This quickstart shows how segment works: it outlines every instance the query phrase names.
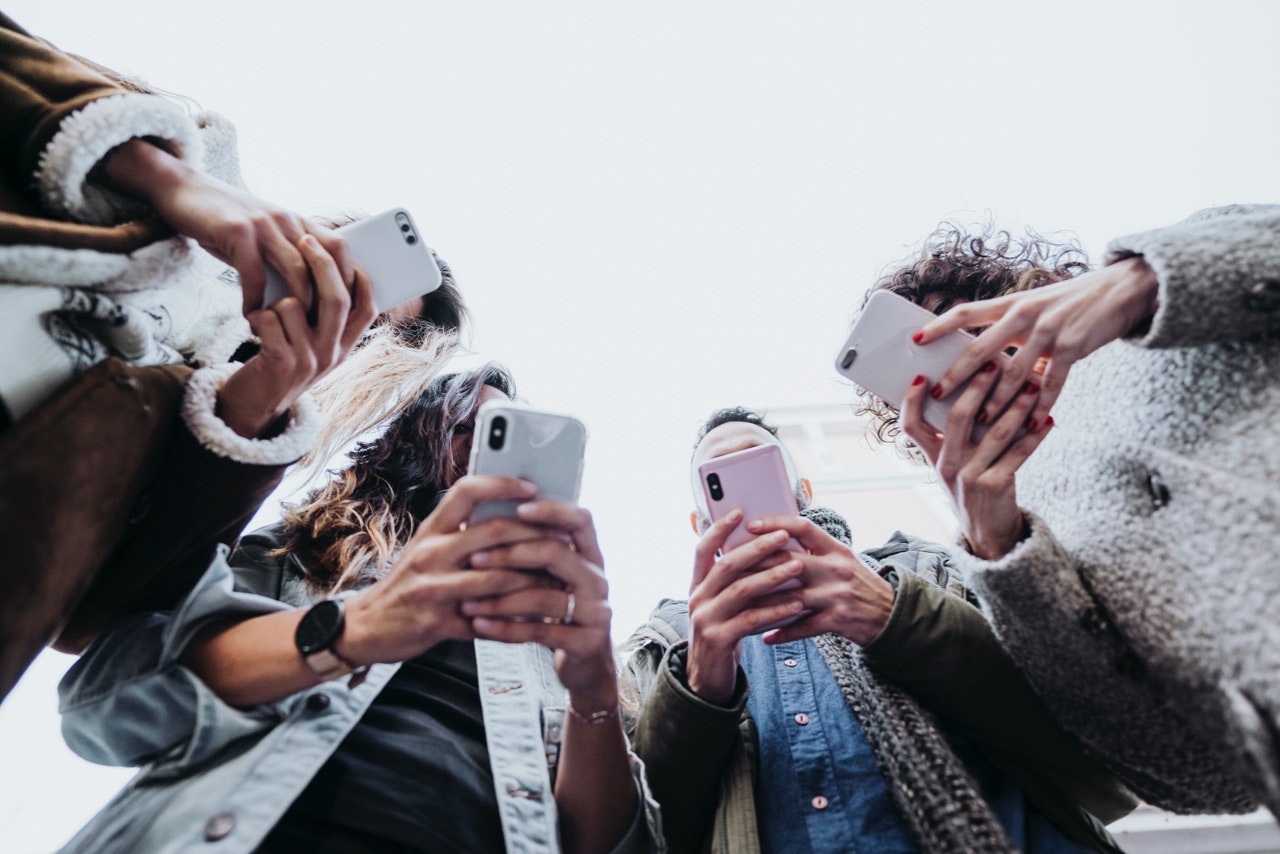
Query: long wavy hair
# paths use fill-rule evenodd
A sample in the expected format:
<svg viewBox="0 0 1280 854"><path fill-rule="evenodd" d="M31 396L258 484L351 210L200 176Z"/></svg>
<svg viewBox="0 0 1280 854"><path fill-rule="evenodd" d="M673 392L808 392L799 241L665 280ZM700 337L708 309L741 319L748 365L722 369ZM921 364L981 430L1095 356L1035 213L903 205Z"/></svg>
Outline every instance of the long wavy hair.
<svg viewBox="0 0 1280 854"><path fill-rule="evenodd" d="M332 594L374 580L416 530L419 523L435 508L438 493L448 488L464 471L468 461L454 458L454 434L472 429L482 387L491 385L513 399L516 393L515 381L506 369L493 362L474 370L437 376L393 419L378 438L360 443L349 453L350 464L325 485L313 491L303 503L286 507L283 516L284 537L276 554L295 554L305 568L307 585L315 591Z"/></svg>
<svg viewBox="0 0 1280 854"><path fill-rule="evenodd" d="M989 223L969 227L950 220L942 222L923 242L920 248L885 272L868 291L858 311L858 316L873 293L884 290L896 293L940 315L958 303L991 299L1012 293L1030 290L1077 276L1090 269L1088 257L1076 241L1055 242L1029 229L1020 238ZM894 444L908 456L919 458L919 452L901 432L896 408L856 386L855 415L869 417L868 432L881 443Z"/></svg>

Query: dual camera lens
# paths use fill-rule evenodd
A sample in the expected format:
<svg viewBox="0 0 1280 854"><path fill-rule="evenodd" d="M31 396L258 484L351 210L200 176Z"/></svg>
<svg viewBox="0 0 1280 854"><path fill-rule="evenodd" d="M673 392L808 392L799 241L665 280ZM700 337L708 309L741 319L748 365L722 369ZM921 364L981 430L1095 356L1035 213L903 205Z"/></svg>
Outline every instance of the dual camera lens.
<svg viewBox="0 0 1280 854"><path fill-rule="evenodd" d="M507 422L505 418L501 416L496 416L491 423L488 438L488 445L493 450L500 450L504 445L506 432Z"/></svg>
<svg viewBox="0 0 1280 854"><path fill-rule="evenodd" d="M709 494L712 500L718 501L723 499L724 495L722 485L718 474L712 473L707 476L707 484Z"/></svg>

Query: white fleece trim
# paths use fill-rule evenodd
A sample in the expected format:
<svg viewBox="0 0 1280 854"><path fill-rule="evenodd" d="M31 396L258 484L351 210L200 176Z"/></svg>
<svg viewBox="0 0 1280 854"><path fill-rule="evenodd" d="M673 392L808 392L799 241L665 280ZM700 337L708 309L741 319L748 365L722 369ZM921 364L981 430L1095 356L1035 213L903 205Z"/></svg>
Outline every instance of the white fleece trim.
<svg viewBox="0 0 1280 854"><path fill-rule="evenodd" d="M89 183L88 174L110 150L134 138L156 137L174 144L181 159L197 169L203 169L204 149L196 124L181 107L160 96L131 93L96 100L65 119L40 156L35 178L41 197L50 208L78 221L106 226L149 211L144 204Z"/></svg>
<svg viewBox="0 0 1280 854"><path fill-rule="evenodd" d="M187 381L183 407L183 419L199 442L214 453L237 462L259 465L286 465L296 461L315 443L321 424L320 410L309 393L302 395L291 408L289 426L281 435L266 440L250 439L240 436L215 415L218 391L229 377L242 367L239 363L229 363L198 369Z"/></svg>
<svg viewBox="0 0 1280 854"><path fill-rule="evenodd" d="M190 285L189 279L199 272L194 265L197 250L192 240L182 237L173 237L147 245L128 255L81 248L54 247L35 244L0 246L0 275L5 283L86 288L111 293L122 293Z"/></svg>

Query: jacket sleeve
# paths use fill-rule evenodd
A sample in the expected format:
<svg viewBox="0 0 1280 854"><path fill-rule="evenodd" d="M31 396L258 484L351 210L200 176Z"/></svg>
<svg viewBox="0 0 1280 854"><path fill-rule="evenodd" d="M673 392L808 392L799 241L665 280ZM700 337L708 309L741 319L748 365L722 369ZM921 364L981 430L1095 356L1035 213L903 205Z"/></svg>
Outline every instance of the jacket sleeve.
<svg viewBox="0 0 1280 854"><path fill-rule="evenodd" d="M875 641L863 648L864 660L882 675L907 688L950 727L974 741L991 762L1012 779L1041 812L1061 827L1079 823L1081 809L1107 822L1118 819L1136 807L1136 800L1107 767L1087 755L1077 740L1064 730L1002 649L985 618L975 606L912 573L901 573L898 592L888 624Z"/></svg>
<svg viewBox="0 0 1280 854"><path fill-rule="evenodd" d="M1193 346L1238 340L1280 328L1280 205L1239 205L1204 210L1176 225L1120 238L1109 244L1106 262L1110 263L1139 254L1158 276L1158 307L1149 329L1136 342L1144 346L1163 348Z"/></svg>
<svg viewBox="0 0 1280 854"><path fill-rule="evenodd" d="M627 728L635 753L644 764L651 792L661 806L663 831L671 852L699 851L710 834L719 800L721 779L740 740L739 724L745 708L747 692L744 674L739 669L738 682L731 704L722 708L704 701L689 689L685 672L686 641L667 649L657 667L625 667L623 681L650 674L651 682L626 687L645 699L638 716L629 716ZM638 656L654 655L653 645Z"/></svg>
<svg viewBox="0 0 1280 854"><path fill-rule="evenodd" d="M89 174L110 150L133 138L145 137L162 142L168 150L200 169L204 156L196 124L181 107L160 96L130 91L96 69L26 32L8 17L0 13L0 171L23 188L34 183L44 206L52 213L86 223L111 224L146 213L145 206L97 186L89 180Z"/></svg>
<svg viewBox="0 0 1280 854"><path fill-rule="evenodd" d="M215 623L240 620L288 609L283 602L237 588L223 546L192 593L176 611L135 616L98 638L69 670L58 687L64 740L77 755L97 764L133 766L155 761L179 769L203 762L231 742L274 725L280 719L276 705L266 704L245 711L229 706L177 659L201 629Z"/></svg>
<svg viewBox="0 0 1280 854"><path fill-rule="evenodd" d="M965 555L959 561L982 601L998 639L1048 709L1064 727L1104 759L1137 794L1150 803L1178 812L1244 812L1253 809L1257 802L1219 753L1196 736L1185 720L1166 703L1157 688L1147 680L1140 658L1126 643L1092 595L1065 550L1040 518L1026 511L1031 534L1000 561L989 562ZM1093 777L1082 757L1075 767L1081 784ZM988 715L1003 715L1003 698L986 710ZM1043 715L1043 709L1028 696L1022 705ZM1006 733L1018 733L1023 727L1008 720ZM991 652L991 667L1007 667ZM1065 743L1058 762L1066 762ZM1109 813L1092 810L1102 818Z"/></svg>

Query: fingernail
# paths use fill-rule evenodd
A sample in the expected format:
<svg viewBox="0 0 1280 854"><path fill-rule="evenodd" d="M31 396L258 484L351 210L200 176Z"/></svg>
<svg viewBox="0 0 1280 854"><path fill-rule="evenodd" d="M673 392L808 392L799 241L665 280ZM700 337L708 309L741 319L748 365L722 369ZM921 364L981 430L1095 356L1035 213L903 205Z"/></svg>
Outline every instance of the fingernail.
<svg viewBox="0 0 1280 854"><path fill-rule="evenodd" d="M459 607L461 612L465 615L471 615L476 613L479 609L479 603L474 600L464 600Z"/></svg>
<svg viewBox="0 0 1280 854"><path fill-rule="evenodd" d="M534 505L527 503L523 503L516 506L516 512L518 516L526 517L534 514Z"/></svg>
<svg viewBox="0 0 1280 854"><path fill-rule="evenodd" d="M982 373L989 373L996 370L996 364L992 361L987 361L984 365L981 370Z"/></svg>
<svg viewBox="0 0 1280 854"><path fill-rule="evenodd" d="M489 553L482 551L471 554L469 561L473 567L487 565L491 559Z"/></svg>
<svg viewBox="0 0 1280 854"><path fill-rule="evenodd" d="M917 375L912 382L911 386L917 386L922 385L925 381L925 377L922 375Z"/></svg>
<svg viewBox="0 0 1280 854"><path fill-rule="evenodd" d="M1037 420L1033 418L1029 418L1026 424L1026 428L1028 432L1034 433L1036 431L1038 424Z"/></svg>
<svg viewBox="0 0 1280 854"><path fill-rule="evenodd" d="M537 490L537 485L528 481L521 481L520 491L524 494L530 496L536 495Z"/></svg>
<svg viewBox="0 0 1280 854"><path fill-rule="evenodd" d="M943 391L941 384L935 384L930 391L930 396L935 399L939 399L942 397Z"/></svg>
<svg viewBox="0 0 1280 854"><path fill-rule="evenodd" d="M1054 426L1054 420L1051 415L1046 417L1044 425L1046 429Z"/></svg>
<svg viewBox="0 0 1280 854"><path fill-rule="evenodd" d="M982 424L986 424L989 419L989 415L985 409L980 411L977 417L977 423Z"/></svg>
<svg viewBox="0 0 1280 854"><path fill-rule="evenodd" d="M916 331L911 337L912 341L917 344L921 343L924 337L922 331Z"/></svg>
<svg viewBox="0 0 1280 854"><path fill-rule="evenodd" d="M1028 381L1023 388L1023 393L1029 395L1039 393L1040 387L1036 382Z"/></svg>
<svg viewBox="0 0 1280 854"><path fill-rule="evenodd" d="M763 527L762 522L758 521L752 521L746 525L748 530L753 532L758 531Z"/></svg>

